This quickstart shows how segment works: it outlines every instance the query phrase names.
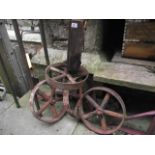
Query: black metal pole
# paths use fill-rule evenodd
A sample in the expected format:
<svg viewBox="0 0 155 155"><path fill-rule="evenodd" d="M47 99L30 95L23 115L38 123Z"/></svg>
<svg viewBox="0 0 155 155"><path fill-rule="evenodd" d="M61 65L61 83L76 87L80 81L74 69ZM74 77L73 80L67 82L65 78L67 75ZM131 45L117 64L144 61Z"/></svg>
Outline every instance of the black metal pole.
<svg viewBox="0 0 155 155"><path fill-rule="evenodd" d="M13 19L12 22L15 32L18 44L21 52L22 58L23 64L24 62L25 68L28 76L28 80L27 78L29 84L29 88L33 89L31 88L33 88L33 84L30 71L26 60L25 51L22 40L20 33L19 26L18 28L18 23L16 19Z"/></svg>
<svg viewBox="0 0 155 155"><path fill-rule="evenodd" d="M43 19L40 19L39 22L40 26L40 30L42 42L44 49L45 54L46 64L49 65L50 64L49 57L48 53L46 40L44 28L44 23Z"/></svg>
<svg viewBox="0 0 155 155"><path fill-rule="evenodd" d="M0 56L0 61L4 71L6 77L11 90L11 93L13 97L17 108L20 108L20 105L16 96L16 94L13 87L11 82L6 68L4 64L3 60L1 56L1 53Z"/></svg>

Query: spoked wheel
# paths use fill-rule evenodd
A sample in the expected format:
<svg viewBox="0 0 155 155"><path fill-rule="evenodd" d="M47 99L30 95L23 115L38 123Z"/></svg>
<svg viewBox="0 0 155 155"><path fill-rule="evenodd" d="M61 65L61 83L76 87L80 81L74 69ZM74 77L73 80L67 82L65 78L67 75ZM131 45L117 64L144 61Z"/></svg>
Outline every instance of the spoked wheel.
<svg viewBox="0 0 155 155"><path fill-rule="evenodd" d="M86 92L84 94L80 99L81 100L81 104L79 109L79 113L82 120L86 127L98 134L111 134L120 129L124 122L126 115L126 110L125 105L122 99L121 98L115 91L105 87L95 87L90 89ZM87 107L92 107L90 108L85 108ZM89 104L88 105L88 106L85 105Z"/></svg>
<svg viewBox="0 0 155 155"><path fill-rule="evenodd" d="M51 85L59 88L60 89L70 90L77 89L81 88L88 77L88 73L86 69L85 68L81 66L78 72L79 73L73 74L72 75L67 72L67 68L65 63L57 63L59 64L51 65L47 66L46 70L45 71L45 77L49 85Z"/></svg>
<svg viewBox="0 0 155 155"><path fill-rule="evenodd" d="M63 102L63 96L59 94L58 96L56 93L56 89L51 87L47 84L46 80L42 80L44 81L39 82L33 89L30 96L30 100L29 101L31 110L34 116L38 119L44 122L49 123L54 123L61 119L64 115L66 111L67 107L65 106L68 104L64 105Z"/></svg>

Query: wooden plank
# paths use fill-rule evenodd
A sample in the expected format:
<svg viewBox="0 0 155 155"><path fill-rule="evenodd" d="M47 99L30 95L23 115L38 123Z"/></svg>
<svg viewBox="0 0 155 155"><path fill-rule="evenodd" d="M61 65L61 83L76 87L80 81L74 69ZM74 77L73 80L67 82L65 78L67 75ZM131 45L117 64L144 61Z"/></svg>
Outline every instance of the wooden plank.
<svg viewBox="0 0 155 155"><path fill-rule="evenodd" d="M144 22L128 22L126 30L126 35L125 39L131 39L145 41L155 41L155 22L151 22L148 21Z"/></svg>
<svg viewBox="0 0 155 155"><path fill-rule="evenodd" d="M115 85L122 86L139 90L143 90L151 92L155 92L155 74L151 72L146 68L141 66L130 65L126 64L110 63L106 62L108 63L103 63L94 74L94 80L97 81L111 84Z"/></svg>
<svg viewBox="0 0 155 155"><path fill-rule="evenodd" d="M155 67L155 61L145 60L136 59L130 58L126 58L121 56L121 52L116 52L113 57L112 60L112 62L117 63L122 63L134 65L144 66Z"/></svg>
<svg viewBox="0 0 155 155"><path fill-rule="evenodd" d="M120 86L124 86L130 88L152 92L155 92L155 74L145 67L141 66L132 65L121 63L104 62L106 60L97 53L82 53L82 64L89 72L90 73L94 74L95 78L96 81L103 82ZM63 61L66 59L67 51L57 50L49 48L48 50L49 52L50 60L52 64ZM40 51L39 54L35 55L33 59L32 63L45 65L44 55L43 54L45 53Z"/></svg>
<svg viewBox="0 0 155 155"><path fill-rule="evenodd" d="M140 43L132 42L127 42L125 43L124 44L124 49L122 53L123 57L136 58L144 59L155 60L155 44Z"/></svg>

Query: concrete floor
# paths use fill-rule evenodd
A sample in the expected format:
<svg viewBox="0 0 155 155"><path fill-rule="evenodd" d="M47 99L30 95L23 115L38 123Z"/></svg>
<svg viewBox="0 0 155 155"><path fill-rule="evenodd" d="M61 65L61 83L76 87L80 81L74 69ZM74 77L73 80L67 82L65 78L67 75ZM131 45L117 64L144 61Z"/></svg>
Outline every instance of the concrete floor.
<svg viewBox="0 0 155 155"><path fill-rule="evenodd" d="M52 125L47 124L40 121L33 117L32 113L30 111L28 102L30 93L29 91L27 94L22 97L19 101L21 106L18 110L13 102L13 99L11 95L7 94L5 101L0 102L0 135L95 135L95 133L94 133L89 130L80 122L79 122L74 118L67 114L58 122ZM144 131L148 128L150 121L150 119L146 118L144 119L129 121L125 122L126 125L132 128L137 129ZM122 132L117 131L119 132L113 133L116 134L125 134Z"/></svg>
<svg viewBox="0 0 155 155"><path fill-rule="evenodd" d="M82 135L83 134L92 134L90 135L95 134L86 128L85 129L84 125L79 122L75 119L69 115L65 115L63 119L62 119L58 122L52 125L49 125L40 121L33 117L32 113L30 111L28 101L30 93L29 92L19 100L20 104L22 107L18 109L16 108L12 98L9 94L4 101L0 102L0 134L3 135L67 135L78 134Z"/></svg>

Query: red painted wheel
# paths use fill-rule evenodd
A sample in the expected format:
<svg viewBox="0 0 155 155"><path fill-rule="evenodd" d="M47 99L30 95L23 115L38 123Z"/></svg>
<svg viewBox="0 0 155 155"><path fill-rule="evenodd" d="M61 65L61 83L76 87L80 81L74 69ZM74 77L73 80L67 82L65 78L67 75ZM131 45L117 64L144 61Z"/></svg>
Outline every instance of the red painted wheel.
<svg viewBox="0 0 155 155"><path fill-rule="evenodd" d="M64 100L62 95L59 94L58 96L56 93L56 89L51 87L47 84L46 80L42 80L44 81L39 82L33 89L31 93L29 102L30 104L30 108L34 116L38 119L44 122L49 123L54 123L61 119L64 115L65 114L67 109L67 105L68 103L65 106L63 102L63 100ZM67 103L68 101L67 99Z"/></svg>
<svg viewBox="0 0 155 155"><path fill-rule="evenodd" d="M115 91L105 87L95 87L88 90L88 91L84 93L84 95L80 98L81 104L79 108L79 113L82 120L86 127L98 134L111 134L120 129L124 122L126 115L126 110L125 105L122 99Z"/></svg>
<svg viewBox="0 0 155 155"><path fill-rule="evenodd" d="M81 66L79 70L76 74L72 74L72 75L67 72L67 68L65 63L60 63L56 64L47 66L47 68L45 70L45 77L49 85L56 87L60 89L67 90L71 90L80 89L83 85L85 81L86 81L88 77L88 73L86 69L85 68Z"/></svg>

